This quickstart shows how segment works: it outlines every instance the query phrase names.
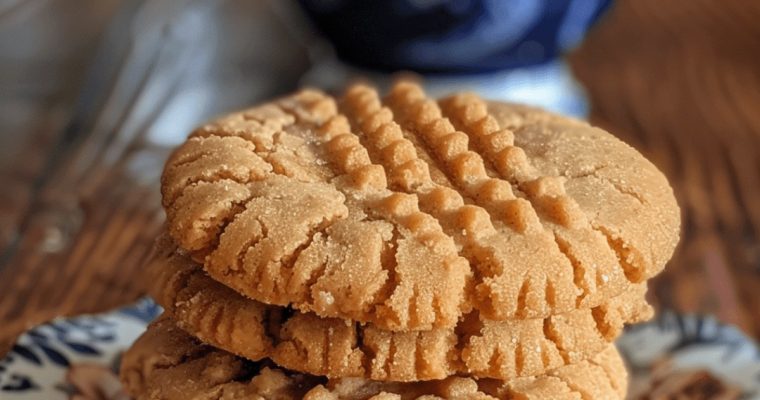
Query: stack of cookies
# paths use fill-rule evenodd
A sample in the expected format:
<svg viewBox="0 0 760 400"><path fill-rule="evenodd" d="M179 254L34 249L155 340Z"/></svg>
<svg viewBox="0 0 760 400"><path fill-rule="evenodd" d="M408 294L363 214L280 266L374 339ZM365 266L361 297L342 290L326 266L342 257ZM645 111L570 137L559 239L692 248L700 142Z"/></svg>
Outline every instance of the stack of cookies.
<svg viewBox="0 0 760 400"><path fill-rule="evenodd" d="M338 99L311 89L219 119L196 130L169 158L162 177L162 196L168 224L147 267L151 294L166 311L124 356L121 374L127 391L137 399L623 399L628 381L623 363L612 343L626 324L646 320L653 312L645 300L646 280L658 273L672 254L678 238L679 211L666 179L653 165L633 149L600 129L529 107L485 101L472 93L458 94L437 101L427 97L418 84L402 80L384 96L368 85L355 84Z"/></svg>

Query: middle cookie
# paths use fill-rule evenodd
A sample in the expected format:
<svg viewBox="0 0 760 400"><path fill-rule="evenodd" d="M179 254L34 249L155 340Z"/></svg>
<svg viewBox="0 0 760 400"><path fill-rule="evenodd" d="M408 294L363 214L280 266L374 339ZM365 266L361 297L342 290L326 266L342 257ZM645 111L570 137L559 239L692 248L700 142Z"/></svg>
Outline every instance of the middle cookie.
<svg viewBox="0 0 760 400"><path fill-rule="evenodd" d="M624 324L639 322L650 318L652 311L644 298L646 284L637 285L620 295L595 308L577 310L543 319L496 321L481 320L476 312L467 315L452 329L435 329L427 331L393 332L376 328L372 325L332 318L322 318L312 313L303 313L284 307L268 305L247 298L207 276L199 265L183 254L164 236L159 242L148 264L151 294L181 328L204 342L251 360L270 358L277 364L291 370L330 377L358 377L382 381L412 381L441 379L461 372L477 377L507 380L517 377L539 375L549 370L590 358L604 349L621 331Z"/></svg>

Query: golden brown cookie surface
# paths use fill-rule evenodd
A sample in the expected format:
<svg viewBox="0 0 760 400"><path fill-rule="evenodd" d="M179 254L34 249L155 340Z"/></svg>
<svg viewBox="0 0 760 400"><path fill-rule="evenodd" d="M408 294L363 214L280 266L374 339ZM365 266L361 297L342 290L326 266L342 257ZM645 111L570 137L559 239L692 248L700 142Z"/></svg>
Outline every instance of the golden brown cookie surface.
<svg viewBox="0 0 760 400"><path fill-rule="evenodd" d="M419 332L390 332L373 326L331 318L320 318L314 314L289 311L282 307L267 305L244 297L207 276L190 258L177 253L169 238L165 236L159 242L148 268L150 293L180 327L204 342L251 360L269 358L282 367L296 371L331 377L358 377L381 381L410 381L440 379L460 373L500 379L537 375L549 370L588 359L602 350L619 334L624 324L642 321L651 316L651 309L644 299L646 286L639 284L615 298L592 309L581 309L543 319L504 321L480 321L476 313L468 315L453 329L443 328Z"/></svg>
<svg viewBox="0 0 760 400"><path fill-rule="evenodd" d="M414 84L400 83L383 99L370 87L354 85L340 101L311 90L214 121L200 129L169 159L161 182L170 234L181 247L191 253L213 278L251 298L318 314L372 323L385 330L404 331L453 327L462 314L474 308L489 319L541 318L597 305L657 273L671 254L678 236L678 210L665 177L637 152L605 132L585 124L529 108L486 102L472 95L458 95L435 103Z"/></svg>
<svg viewBox="0 0 760 400"><path fill-rule="evenodd" d="M161 318L150 326L147 331L123 356L121 370L121 379L128 393L139 400L271 399L308 399L312 400L367 399L379 400L392 399L585 399L623 399L627 387L625 367L617 352L612 345L591 360L552 371L543 376L520 378L505 382L491 379L474 380L470 378L454 377L436 381L407 383L378 382L357 378L329 379L291 372L267 362L251 362L202 344L176 327L169 318Z"/></svg>

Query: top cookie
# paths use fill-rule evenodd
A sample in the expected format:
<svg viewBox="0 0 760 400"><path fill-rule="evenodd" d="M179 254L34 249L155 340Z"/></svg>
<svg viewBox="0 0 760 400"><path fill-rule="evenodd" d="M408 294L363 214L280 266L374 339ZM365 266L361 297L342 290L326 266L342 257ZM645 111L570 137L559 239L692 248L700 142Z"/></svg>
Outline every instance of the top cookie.
<svg viewBox="0 0 760 400"><path fill-rule="evenodd" d="M355 85L338 101L317 91L306 90L286 98L222 118L198 129L168 160L162 179L162 192L170 234L177 243L205 267L210 276L245 295L265 303L291 306L323 316L370 322L383 329L401 331L451 327L463 313L475 307L487 319L541 318L578 309L593 307L659 272L671 255L678 238L679 214L671 189L663 175L639 153L607 133L587 124L526 107L486 102L469 93L436 101L426 98L419 85L402 81L383 99L369 86Z"/></svg>

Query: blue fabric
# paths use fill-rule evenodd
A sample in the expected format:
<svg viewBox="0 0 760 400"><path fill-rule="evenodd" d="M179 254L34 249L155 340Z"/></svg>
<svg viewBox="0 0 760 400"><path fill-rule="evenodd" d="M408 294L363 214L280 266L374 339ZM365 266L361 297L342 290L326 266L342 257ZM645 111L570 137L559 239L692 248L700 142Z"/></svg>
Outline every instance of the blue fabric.
<svg viewBox="0 0 760 400"><path fill-rule="evenodd" d="M493 71L542 64L553 60L580 41L587 30L611 4L612 0L299 0L318 29L333 43L340 59L356 65L383 70L413 70L422 72L471 73Z"/></svg>

